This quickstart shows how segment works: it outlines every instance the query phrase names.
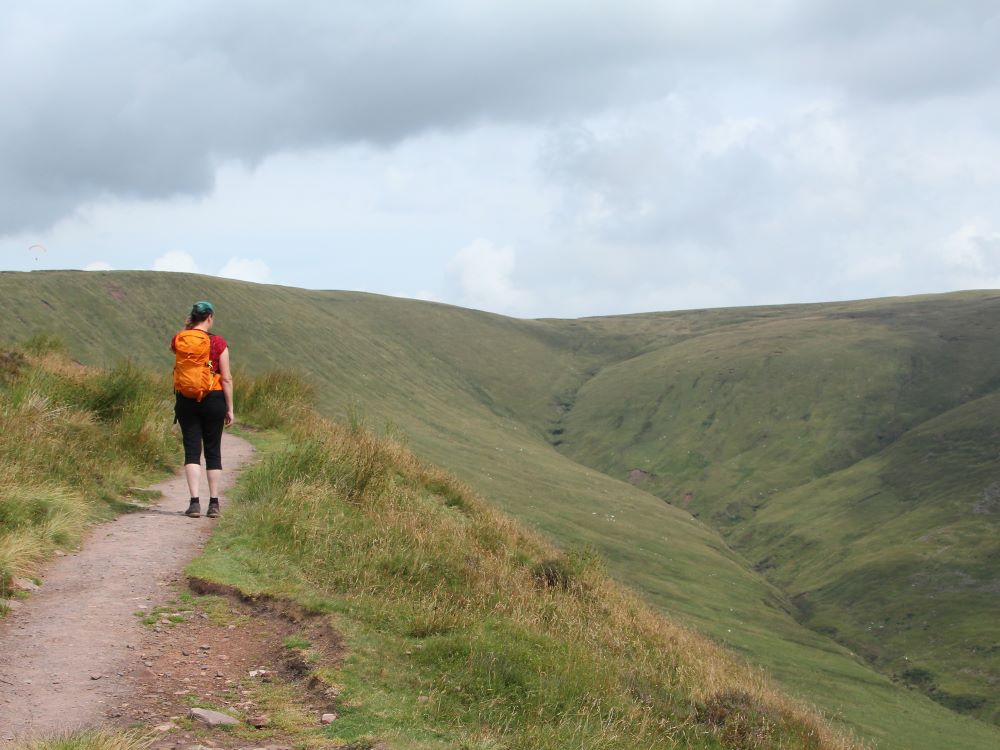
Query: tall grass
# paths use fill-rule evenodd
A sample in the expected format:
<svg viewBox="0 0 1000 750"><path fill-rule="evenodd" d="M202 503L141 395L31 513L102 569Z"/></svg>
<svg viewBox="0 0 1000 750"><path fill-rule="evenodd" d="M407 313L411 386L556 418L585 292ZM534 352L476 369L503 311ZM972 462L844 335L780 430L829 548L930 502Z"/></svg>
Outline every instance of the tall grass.
<svg viewBox="0 0 1000 750"><path fill-rule="evenodd" d="M8 594L12 578L30 573L36 564L57 549L74 546L89 521L108 515L111 506L137 478L158 470L168 470L176 460L177 440L171 433L170 385L127 362L108 370L94 370L71 362L48 339L25 350L0 351L0 596Z"/></svg>
<svg viewBox="0 0 1000 750"><path fill-rule="evenodd" d="M730 748L855 748L819 716L776 692L763 676L706 639L665 619L606 574L598 557L585 549L565 554L491 508L452 475L422 463L395 441L311 417L299 422L289 447L245 471L237 504L231 508L206 555L194 564L192 572L258 593L293 597L316 610L335 610L376 645L383 667L359 681L378 681L386 669L413 672L412 683L394 686L396 702L411 706L422 693L422 723L449 727L468 742L496 741L496 747L541 750L572 747L607 748L725 747ZM358 721L370 731L385 719L374 712ZM349 681L348 674L327 677Z"/></svg>
<svg viewBox="0 0 1000 750"><path fill-rule="evenodd" d="M261 428L274 428L291 427L305 418L314 402L315 392L313 385L298 373L275 371L253 376L243 370L234 374L234 402L239 411L239 418Z"/></svg>
<svg viewBox="0 0 1000 750"><path fill-rule="evenodd" d="M51 737L24 740L15 744L15 750L147 750L152 744L154 738L149 734L134 730L130 731L114 732L103 730L88 730L80 732Z"/></svg>

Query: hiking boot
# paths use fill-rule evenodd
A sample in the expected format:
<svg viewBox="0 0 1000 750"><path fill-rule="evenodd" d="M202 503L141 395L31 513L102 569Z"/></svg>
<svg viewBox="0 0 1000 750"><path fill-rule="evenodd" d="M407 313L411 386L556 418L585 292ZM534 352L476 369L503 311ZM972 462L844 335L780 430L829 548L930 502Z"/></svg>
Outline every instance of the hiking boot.
<svg viewBox="0 0 1000 750"><path fill-rule="evenodd" d="M207 517L212 518L217 518L220 514L220 507L218 499L210 499L206 514Z"/></svg>
<svg viewBox="0 0 1000 750"><path fill-rule="evenodd" d="M200 502L193 499L184 514L189 517L194 518L199 518L201 514L200 509Z"/></svg>

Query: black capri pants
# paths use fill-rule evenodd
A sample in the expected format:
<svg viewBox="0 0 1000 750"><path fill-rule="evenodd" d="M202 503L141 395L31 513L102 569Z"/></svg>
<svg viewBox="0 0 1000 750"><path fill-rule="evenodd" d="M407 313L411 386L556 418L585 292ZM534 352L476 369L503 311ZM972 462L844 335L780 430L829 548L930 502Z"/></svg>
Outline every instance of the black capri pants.
<svg viewBox="0 0 1000 750"><path fill-rule="evenodd" d="M223 391L210 391L201 402L176 393L175 416L181 428L185 455L185 464L200 464L203 444L207 470L222 469L221 454L221 442L226 412L226 403Z"/></svg>

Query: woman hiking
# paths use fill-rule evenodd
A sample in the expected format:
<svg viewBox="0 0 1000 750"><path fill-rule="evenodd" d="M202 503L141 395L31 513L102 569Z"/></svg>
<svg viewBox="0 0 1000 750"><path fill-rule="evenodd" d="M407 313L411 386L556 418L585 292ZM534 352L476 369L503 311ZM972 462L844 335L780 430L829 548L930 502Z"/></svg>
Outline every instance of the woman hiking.
<svg viewBox="0 0 1000 750"><path fill-rule="evenodd" d="M184 469L190 493L190 504L184 515L198 519L201 514L199 493L202 447L204 452L210 498L206 515L213 518L220 514L219 491L222 470L221 453L221 438L224 427L232 424L234 419L232 381L227 343L223 337L209 333L214 323L214 307L210 302L201 301L194 304L187 319L185 328L174 336L171 342L171 350L175 353L174 388L176 396L175 419L181 426L185 456Z"/></svg>

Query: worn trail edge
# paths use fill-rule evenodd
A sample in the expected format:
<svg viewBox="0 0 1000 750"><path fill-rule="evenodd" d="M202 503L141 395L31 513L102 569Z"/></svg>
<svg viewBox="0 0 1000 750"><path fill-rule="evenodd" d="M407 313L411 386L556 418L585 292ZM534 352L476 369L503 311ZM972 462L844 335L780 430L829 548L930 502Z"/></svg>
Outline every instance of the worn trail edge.
<svg viewBox="0 0 1000 750"><path fill-rule="evenodd" d="M138 656L150 636L134 613L163 599L163 588L179 578L185 565L200 551L214 524L213 519L184 517L189 492L182 474L152 487L164 493L161 501L145 510L128 514L92 529L79 552L54 560L43 572L44 586L18 609L0 622L0 748L12 746L14 739L61 732L103 724L111 707L127 702L143 666ZM223 491L231 487L241 466L253 456L254 448L245 441L225 433L223 437ZM203 511L206 504L203 479Z"/></svg>

